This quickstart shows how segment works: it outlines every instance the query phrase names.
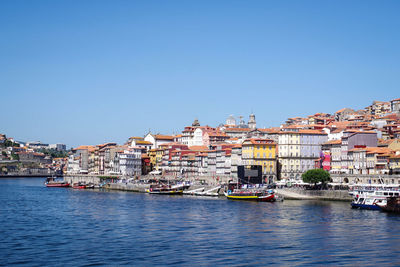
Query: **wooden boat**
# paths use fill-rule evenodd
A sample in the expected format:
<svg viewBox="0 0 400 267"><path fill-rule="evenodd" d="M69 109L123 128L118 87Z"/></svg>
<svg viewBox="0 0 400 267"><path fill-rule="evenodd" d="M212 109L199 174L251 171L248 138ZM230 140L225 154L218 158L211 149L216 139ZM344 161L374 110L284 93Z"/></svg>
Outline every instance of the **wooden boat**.
<svg viewBox="0 0 400 267"><path fill-rule="evenodd" d="M71 185L67 182L63 181L56 181L55 178L48 178L45 183L46 187L68 187Z"/></svg>
<svg viewBox="0 0 400 267"><path fill-rule="evenodd" d="M387 204L382 204L378 203L376 204L382 211L396 213L400 213L400 197L388 197L386 203Z"/></svg>
<svg viewBox="0 0 400 267"><path fill-rule="evenodd" d="M150 185L150 188L145 191L151 194L159 194L174 195L183 194L183 188L179 187L175 187L175 188L168 185L161 185L155 184L157 185Z"/></svg>
<svg viewBox="0 0 400 267"><path fill-rule="evenodd" d="M86 187L86 185L82 183L74 183L72 186L73 189L85 189Z"/></svg>
<svg viewBox="0 0 400 267"><path fill-rule="evenodd" d="M88 189L94 189L96 187L94 183L89 183L85 185L85 188Z"/></svg>
<svg viewBox="0 0 400 267"><path fill-rule="evenodd" d="M235 189L235 190L231 192L229 191L224 193L227 198L233 200L240 200L255 201L268 202L272 202L276 201L275 192L272 190L260 190L240 189Z"/></svg>

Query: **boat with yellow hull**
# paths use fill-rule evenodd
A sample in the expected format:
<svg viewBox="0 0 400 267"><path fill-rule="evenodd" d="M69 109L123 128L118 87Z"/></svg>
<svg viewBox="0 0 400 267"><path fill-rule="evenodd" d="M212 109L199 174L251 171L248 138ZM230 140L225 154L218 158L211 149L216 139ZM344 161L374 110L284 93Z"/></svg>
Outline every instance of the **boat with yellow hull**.
<svg viewBox="0 0 400 267"><path fill-rule="evenodd" d="M161 194L172 195L176 195L183 194L183 190L174 190L164 189L166 188L162 189L154 189L150 188L152 189L147 189L146 192L152 194Z"/></svg>
<svg viewBox="0 0 400 267"><path fill-rule="evenodd" d="M149 186L151 187L145 191L148 193L153 194L175 195L179 195L184 193L183 192L184 188L181 186L174 186L162 184L154 184Z"/></svg>
<svg viewBox="0 0 400 267"><path fill-rule="evenodd" d="M233 200L240 200L255 201L268 202L272 202L276 201L275 192L272 190L265 190L267 191L261 190L241 190L236 189L232 192L228 192L230 191L224 193L227 198Z"/></svg>

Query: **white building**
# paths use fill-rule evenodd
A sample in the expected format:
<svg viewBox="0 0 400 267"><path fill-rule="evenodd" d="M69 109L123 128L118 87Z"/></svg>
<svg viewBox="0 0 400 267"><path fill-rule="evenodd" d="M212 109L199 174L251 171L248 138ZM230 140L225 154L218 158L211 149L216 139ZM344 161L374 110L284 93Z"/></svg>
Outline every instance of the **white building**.
<svg viewBox="0 0 400 267"><path fill-rule="evenodd" d="M141 164L141 154L142 148L138 147L131 147L127 149L125 149L122 153L118 153L118 161L114 163L114 172L118 172L122 175L127 176L140 176L142 167Z"/></svg>
<svg viewBox="0 0 400 267"><path fill-rule="evenodd" d="M80 166L79 168L80 156L70 155L68 159L67 172L69 174L76 174L80 173Z"/></svg>
<svg viewBox="0 0 400 267"><path fill-rule="evenodd" d="M173 136L163 135L160 134L154 135L150 133L149 133L145 136L144 140L151 143L151 149L157 149L162 144L169 143L174 141L174 137Z"/></svg>
<svg viewBox="0 0 400 267"><path fill-rule="evenodd" d="M66 146L67 145L58 143L56 144L51 144L49 145L49 149L54 149L60 151L64 151L66 150Z"/></svg>
<svg viewBox="0 0 400 267"><path fill-rule="evenodd" d="M334 129L324 128L323 130L326 134L327 132L328 141L335 140L341 140L342 136L343 136L344 130L342 129Z"/></svg>
<svg viewBox="0 0 400 267"><path fill-rule="evenodd" d="M204 129L200 127L198 128L196 128L193 133L193 137L192 138L188 140L188 146L203 146L203 135Z"/></svg>

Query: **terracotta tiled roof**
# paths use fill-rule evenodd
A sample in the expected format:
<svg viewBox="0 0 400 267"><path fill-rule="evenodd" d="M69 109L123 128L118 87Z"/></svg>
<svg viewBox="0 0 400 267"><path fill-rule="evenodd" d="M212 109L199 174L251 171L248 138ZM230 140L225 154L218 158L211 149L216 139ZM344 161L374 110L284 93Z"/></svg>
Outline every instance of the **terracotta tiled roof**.
<svg viewBox="0 0 400 267"><path fill-rule="evenodd" d="M88 145L83 145L81 146L80 146L76 148L72 149L75 150L86 150L94 148L94 146Z"/></svg>
<svg viewBox="0 0 400 267"><path fill-rule="evenodd" d="M340 140L332 140L330 141L329 141L323 144L340 144L343 142Z"/></svg>
<svg viewBox="0 0 400 267"><path fill-rule="evenodd" d="M258 128L257 130L261 131L262 132L274 133L278 133L280 131L280 127L272 127L270 128Z"/></svg>
<svg viewBox="0 0 400 267"><path fill-rule="evenodd" d="M152 145L152 143L148 141L145 141L139 140L134 142L137 144L138 146L138 144L143 145Z"/></svg>
<svg viewBox="0 0 400 267"><path fill-rule="evenodd" d="M340 113L346 110L348 108L343 108L341 109L334 113Z"/></svg>
<svg viewBox="0 0 400 267"><path fill-rule="evenodd" d="M245 139L242 145L243 146L248 144L244 144L248 142L249 142L254 145L264 145L262 144L271 145L276 145L276 143L271 139L264 139L253 138L249 139Z"/></svg>
<svg viewBox="0 0 400 267"><path fill-rule="evenodd" d="M191 146L190 145L189 150L196 151L201 151L208 150L207 146Z"/></svg>
<svg viewBox="0 0 400 267"><path fill-rule="evenodd" d="M155 139L162 140L173 140L174 138L173 136L163 135L155 135L155 137L154 135Z"/></svg>
<svg viewBox="0 0 400 267"><path fill-rule="evenodd" d="M389 139L385 140L383 139L378 139L378 143L381 145L389 145L394 141L396 140L394 139Z"/></svg>
<svg viewBox="0 0 400 267"><path fill-rule="evenodd" d="M294 125L291 125L283 127L283 129L300 129L305 127L305 125L298 125L292 124Z"/></svg>
<svg viewBox="0 0 400 267"><path fill-rule="evenodd" d="M246 132L252 130L249 128L227 128L223 131L228 132Z"/></svg>
<svg viewBox="0 0 400 267"><path fill-rule="evenodd" d="M352 123L353 122L345 121L333 121L335 122L331 122L327 124L332 127L335 126L337 128L344 128L348 125Z"/></svg>
<svg viewBox="0 0 400 267"><path fill-rule="evenodd" d="M327 135L326 133L319 130L299 130L299 133L304 134L314 134L323 135Z"/></svg>
<svg viewBox="0 0 400 267"><path fill-rule="evenodd" d="M216 132L208 132L208 135L211 137L224 137L229 138L229 136L224 133Z"/></svg>

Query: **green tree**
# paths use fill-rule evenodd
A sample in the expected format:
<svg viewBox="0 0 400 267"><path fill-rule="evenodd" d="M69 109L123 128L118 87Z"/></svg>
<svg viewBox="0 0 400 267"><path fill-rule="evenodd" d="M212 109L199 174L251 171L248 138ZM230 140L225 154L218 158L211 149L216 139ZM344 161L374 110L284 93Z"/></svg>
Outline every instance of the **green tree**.
<svg viewBox="0 0 400 267"><path fill-rule="evenodd" d="M12 159L15 160L19 160L19 155L14 153L13 151L11 154Z"/></svg>
<svg viewBox="0 0 400 267"><path fill-rule="evenodd" d="M18 147L21 146L17 143L10 141L12 140L7 139L4 143L3 146L6 147Z"/></svg>
<svg viewBox="0 0 400 267"><path fill-rule="evenodd" d="M68 152L66 151L59 151L55 149L38 149L37 152L43 153L52 157L53 158L64 158L68 157Z"/></svg>
<svg viewBox="0 0 400 267"><path fill-rule="evenodd" d="M331 181L329 172L326 171L322 169L311 169L313 170L309 170L302 174L302 178L304 182L308 183L312 183L316 184L320 182L325 183Z"/></svg>

